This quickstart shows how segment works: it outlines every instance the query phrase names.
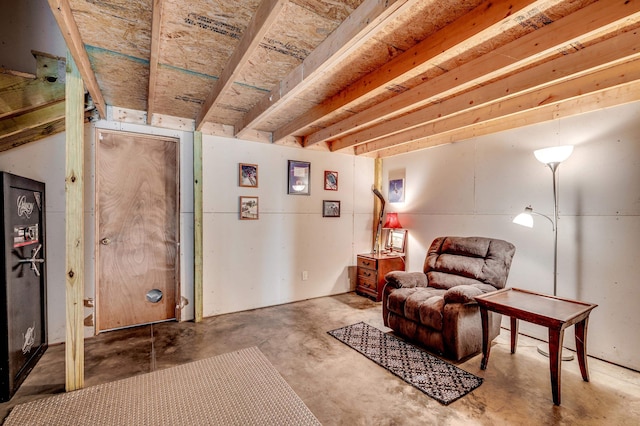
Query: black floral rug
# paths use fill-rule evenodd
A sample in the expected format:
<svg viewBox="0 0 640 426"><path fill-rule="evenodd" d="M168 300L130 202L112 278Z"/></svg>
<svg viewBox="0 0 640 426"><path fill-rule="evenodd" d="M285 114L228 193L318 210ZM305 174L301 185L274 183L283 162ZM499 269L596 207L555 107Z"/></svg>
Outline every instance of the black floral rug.
<svg viewBox="0 0 640 426"><path fill-rule="evenodd" d="M329 334L372 360L442 404L447 405L465 395L481 385L483 379L461 369L426 352L410 344L365 323L360 322L355 324L329 331Z"/></svg>

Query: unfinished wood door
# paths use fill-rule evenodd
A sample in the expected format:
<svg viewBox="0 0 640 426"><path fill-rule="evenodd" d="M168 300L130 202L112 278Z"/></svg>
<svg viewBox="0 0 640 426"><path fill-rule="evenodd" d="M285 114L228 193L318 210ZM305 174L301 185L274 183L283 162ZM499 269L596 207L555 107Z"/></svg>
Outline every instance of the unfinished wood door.
<svg viewBox="0 0 640 426"><path fill-rule="evenodd" d="M96 296L96 329L100 331L168 320L176 318L176 303L178 292L178 272L177 251L179 238L178 213L178 141L174 139L98 130L97 134L96 189L96 243L97 247Z"/></svg>

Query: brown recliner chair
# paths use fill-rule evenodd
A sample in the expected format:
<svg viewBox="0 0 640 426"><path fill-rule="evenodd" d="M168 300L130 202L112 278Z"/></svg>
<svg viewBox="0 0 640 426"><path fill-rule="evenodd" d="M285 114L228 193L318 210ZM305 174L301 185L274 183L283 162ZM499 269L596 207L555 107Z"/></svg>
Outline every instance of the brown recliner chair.
<svg viewBox="0 0 640 426"><path fill-rule="evenodd" d="M515 249L514 245L506 241L481 237L439 237L434 240L429 249L424 264L423 272L411 272L395 271L387 274L382 300L384 324L403 337L416 342L433 352L453 360L459 360L482 350L482 330L479 308L473 297L481 294L497 290L505 287ZM489 336L492 341L500 332L501 315L489 312Z"/></svg>

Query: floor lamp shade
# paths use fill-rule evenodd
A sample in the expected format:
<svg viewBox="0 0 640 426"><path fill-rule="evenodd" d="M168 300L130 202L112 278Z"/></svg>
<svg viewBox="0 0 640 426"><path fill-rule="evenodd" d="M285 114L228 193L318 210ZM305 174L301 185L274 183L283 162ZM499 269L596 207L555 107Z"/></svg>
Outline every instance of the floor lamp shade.
<svg viewBox="0 0 640 426"><path fill-rule="evenodd" d="M571 154L573 150L573 145L564 145L562 146L557 146L536 150L534 152L536 159L544 164L560 163L568 159Z"/></svg>
<svg viewBox="0 0 640 426"><path fill-rule="evenodd" d="M523 212L519 214L513 219L513 223L524 226L529 228L533 228L533 223L532 208L530 207L526 207L524 212Z"/></svg>

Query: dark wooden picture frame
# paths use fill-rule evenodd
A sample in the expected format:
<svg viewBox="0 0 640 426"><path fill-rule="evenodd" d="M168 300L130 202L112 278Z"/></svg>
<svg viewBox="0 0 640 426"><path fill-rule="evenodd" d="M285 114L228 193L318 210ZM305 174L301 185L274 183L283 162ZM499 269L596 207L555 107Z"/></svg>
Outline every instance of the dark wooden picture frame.
<svg viewBox="0 0 640 426"><path fill-rule="evenodd" d="M244 187L258 187L258 164L239 163L239 186Z"/></svg>
<svg viewBox="0 0 640 426"><path fill-rule="evenodd" d="M323 217L340 217L340 201L336 200L323 200Z"/></svg>
<svg viewBox="0 0 640 426"><path fill-rule="evenodd" d="M337 191L338 189L338 172L336 171L324 171L324 189L326 190Z"/></svg>
<svg viewBox="0 0 640 426"><path fill-rule="evenodd" d="M297 195L310 195L310 162L288 160L288 194Z"/></svg>

